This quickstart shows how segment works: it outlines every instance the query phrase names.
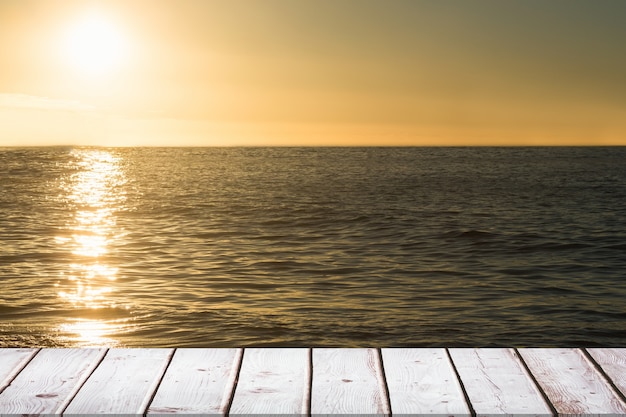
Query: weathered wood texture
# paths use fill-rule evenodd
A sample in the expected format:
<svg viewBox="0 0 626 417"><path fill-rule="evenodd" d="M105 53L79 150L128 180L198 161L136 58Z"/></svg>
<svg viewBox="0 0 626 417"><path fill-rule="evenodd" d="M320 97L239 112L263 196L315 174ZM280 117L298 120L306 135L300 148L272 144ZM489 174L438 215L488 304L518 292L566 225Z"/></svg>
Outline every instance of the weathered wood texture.
<svg viewBox="0 0 626 417"><path fill-rule="evenodd" d="M585 356L583 352L577 349L535 349L520 349L520 353L548 398L560 415L626 415L626 406L612 388Z"/></svg>
<svg viewBox="0 0 626 417"><path fill-rule="evenodd" d="M471 415L461 387L445 349L440 348L436 349L382 349L382 357L392 410L394 415L428 415L467 416Z"/></svg>
<svg viewBox="0 0 626 417"><path fill-rule="evenodd" d="M235 384L243 350L239 349L178 349L174 355L160 386L148 410L148 416L154 416L166 414L185 414L222 415L226 413Z"/></svg>
<svg viewBox="0 0 626 417"><path fill-rule="evenodd" d="M39 352L0 395L0 414L9 415L61 414L87 378L96 367L106 352L106 349L44 349Z"/></svg>
<svg viewBox="0 0 626 417"><path fill-rule="evenodd" d="M238 382L229 414L237 416L275 414L298 415L306 415L308 411L309 375L309 349L257 349L253 348L245 350Z"/></svg>
<svg viewBox="0 0 626 417"><path fill-rule="evenodd" d="M311 395L311 415L342 414L385 415L390 413L382 372L382 366L377 349L314 349L312 358L313 372Z"/></svg>
<svg viewBox="0 0 626 417"><path fill-rule="evenodd" d="M64 416L77 415L75 416L94 414L143 414L147 407L162 377L174 349L110 349L101 364L90 377L64 412Z"/></svg>
<svg viewBox="0 0 626 417"><path fill-rule="evenodd" d="M609 348L605 349L599 348L591 348L587 350L594 360L597 362L609 379L616 387L620 392L626 394L626 348Z"/></svg>
<svg viewBox="0 0 626 417"><path fill-rule="evenodd" d="M0 416L65 415L148 416L152 417L173 414L240 417L253 415L316 416L345 414L362 416L389 415L476 417L489 416L626 416L626 349L413 349L262 349L0 349Z"/></svg>
<svg viewBox="0 0 626 417"><path fill-rule="evenodd" d="M0 349L0 394L13 379L32 358L37 353L37 349L21 349Z"/></svg>
<svg viewBox="0 0 626 417"><path fill-rule="evenodd" d="M523 415L548 416L552 415L550 408L545 402L540 392L528 375L513 349L497 349L450 349L450 355L463 383L470 401L477 415L484 416L509 415Z"/></svg>

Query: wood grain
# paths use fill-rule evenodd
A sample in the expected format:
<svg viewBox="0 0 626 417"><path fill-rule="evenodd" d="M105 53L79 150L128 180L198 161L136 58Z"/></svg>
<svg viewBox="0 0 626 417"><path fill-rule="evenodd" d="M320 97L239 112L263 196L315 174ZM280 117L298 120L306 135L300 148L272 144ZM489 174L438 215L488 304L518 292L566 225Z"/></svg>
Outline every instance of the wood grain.
<svg viewBox="0 0 626 417"><path fill-rule="evenodd" d="M463 383L470 401L477 415L482 416L521 415L551 416L552 412L546 403L537 387L518 358L514 349L498 348L488 349L449 349L450 355Z"/></svg>
<svg viewBox="0 0 626 417"><path fill-rule="evenodd" d="M182 414L225 415L234 387L243 349L177 349L155 396L148 410L148 415L153 416L167 414Z"/></svg>
<svg viewBox="0 0 626 417"><path fill-rule="evenodd" d="M626 396L626 348L589 348L587 350L592 357L596 361L611 380L614 385L620 390L622 394Z"/></svg>
<svg viewBox="0 0 626 417"><path fill-rule="evenodd" d="M626 406L579 349L549 349L530 348L518 350L551 402L560 415L575 415L626 414Z"/></svg>
<svg viewBox="0 0 626 417"><path fill-rule="evenodd" d="M67 404L100 361L107 349L44 349L37 354L0 395L0 414L7 415L61 414Z"/></svg>
<svg viewBox="0 0 626 417"><path fill-rule="evenodd" d="M362 415L390 415L467 416L474 410L477 417L495 415L549 416L554 409L560 416L626 416L626 401L619 391L626 388L626 348L560 349L448 349L400 349L382 349L381 354L375 349L312 349L44 349L0 349L0 416L63 415L67 417L82 415L136 416L145 413L152 417L166 414L247 416L252 415ZM470 403L465 404L464 388ZM542 390L550 403L546 403Z"/></svg>
<svg viewBox="0 0 626 417"><path fill-rule="evenodd" d="M311 415L340 414L390 415L390 406L387 400L380 359L376 349L323 349L313 349L313 368L311 402Z"/></svg>
<svg viewBox="0 0 626 417"><path fill-rule="evenodd" d="M470 416L470 411L466 403L463 392L446 352L443 348L431 349L382 349L383 364L393 415L425 415Z"/></svg>
<svg viewBox="0 0 626 417"><path fill-rule="evenodd" d="M111 414L143 414L159 383L174 349L110 349L100 365L89 378L65 411L64 415Z"/></svg>
<svg viewBox="0 0 626 417"><path fill-rule="evenodd" d="M251 348L245 349L238 382L231 407L228 415L275 414L304 415L308 413L308 400L310 372L309 365L309 349L303 348L275 349L264 349Z"/></svg>
<svg viewBox="0 0 626 417"><path fill-rule="evenodd" d="M0 349L0 393L8 386L15 377L32 358L38 351L37 349L11 348L7 349Z"/></svg>

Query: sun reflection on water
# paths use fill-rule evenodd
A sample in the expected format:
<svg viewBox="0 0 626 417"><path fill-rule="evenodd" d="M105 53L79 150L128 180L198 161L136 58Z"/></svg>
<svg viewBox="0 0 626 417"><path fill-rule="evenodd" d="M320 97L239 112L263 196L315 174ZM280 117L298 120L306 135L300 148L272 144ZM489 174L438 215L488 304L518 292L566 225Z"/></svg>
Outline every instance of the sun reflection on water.
<svg viewBox="0 0 626 417"><path fill-rule="evenodd" d="M74 216L65 231L65 235L56 237L57 243L71 254L71 260L61 278L57 293L62 300L78 312L90 309L89 318L75 318L59 327L62 332L70 335L71 341L81 346L90 346L115 345L114 335L124 330L127 325L123 320L114 320L94 319L93 310L106 309L126 310L128 306L120 306L114 297L118 270L107 257L111 246L121 233L116 226L116 212L123 209L126 198L124 188L126 179L118 157L108 151L92 149L79 149L72 152L73 158L72 169L76 171L63 181L64 197Z"/></svg>
<svg viewBox="0 0 626 417"><path fill-rule="evenodd" d="M111 337L127 326L124 323L110 322L100 320L78 319L72 322L66 323L60 326L61 331L72 335L71 340L73 344L82 347L114 346L118 345L118 341Z"/></svg>

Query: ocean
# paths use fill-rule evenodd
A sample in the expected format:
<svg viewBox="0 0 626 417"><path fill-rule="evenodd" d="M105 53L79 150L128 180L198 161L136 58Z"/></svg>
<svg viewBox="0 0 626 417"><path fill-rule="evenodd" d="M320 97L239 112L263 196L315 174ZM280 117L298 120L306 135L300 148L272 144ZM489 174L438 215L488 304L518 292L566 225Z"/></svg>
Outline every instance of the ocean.
<svg viewBox="0 0 626 417"><path fill-rule="evenodd" d="M43 147L39 148L0 148L0 347L70 346L153 347L242 347L249 346L358 347L626 346L626 148L619 147L249 148L119 148Z"/></svg>

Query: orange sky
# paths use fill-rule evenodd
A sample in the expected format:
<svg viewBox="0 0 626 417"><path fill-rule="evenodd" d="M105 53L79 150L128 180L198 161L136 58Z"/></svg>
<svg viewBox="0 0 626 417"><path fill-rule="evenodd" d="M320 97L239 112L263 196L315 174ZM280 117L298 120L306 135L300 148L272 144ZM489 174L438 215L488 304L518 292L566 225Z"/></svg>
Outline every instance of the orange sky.
<svg viewBox="0 0 626 417"><path fill-rule="evenodd" d="M388 2L368 0L177 0L110 0L106 1L46 0L1 0L0 9L0 146L69 144L126 145L556 145L626 145L626 28L626 1L540 0L396 0Z"/></svg>

